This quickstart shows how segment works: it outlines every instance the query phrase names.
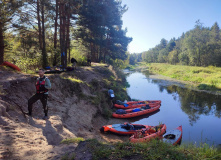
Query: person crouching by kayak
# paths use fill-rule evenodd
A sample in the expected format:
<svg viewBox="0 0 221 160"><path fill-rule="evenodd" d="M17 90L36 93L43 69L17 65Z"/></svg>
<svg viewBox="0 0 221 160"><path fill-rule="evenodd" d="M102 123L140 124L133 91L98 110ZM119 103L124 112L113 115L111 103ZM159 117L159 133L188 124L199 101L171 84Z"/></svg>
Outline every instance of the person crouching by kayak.
<svg viewBox="0 0 221 160"><path fill-rule="evenodd" d="M48 109L47 105L48 91L51 87L51 84L49 79L44 75L44 71L43 69L39 69L39 79L38 77L35 87L36 85L36 94L31 97L28 101L28 109L29 113L28 111L29 116L32 116L32 107L33 103L34 103L39 100L40 100L43 106L44 111L45 115L43 118L44 120L48 119Z"/></svg>
<svg viewBox="0 0 221 160"><path fill-rule="evenodd" d="M114 91L112 89L108 88L108 93L111 103L111 108L113 108L113 102L115 95L114 96Z"/></svg>

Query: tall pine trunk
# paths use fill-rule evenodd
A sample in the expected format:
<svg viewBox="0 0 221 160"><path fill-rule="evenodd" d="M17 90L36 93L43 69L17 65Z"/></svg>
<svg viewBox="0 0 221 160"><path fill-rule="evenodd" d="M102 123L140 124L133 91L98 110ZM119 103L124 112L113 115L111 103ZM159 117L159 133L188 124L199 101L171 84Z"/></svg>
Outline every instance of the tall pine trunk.
<svg viewBox="0 0 221 160"><path fill-rule="evenodd" d="M55 22L55 26L54 31L55 29L54 36L54 47L56 50L57 46L57 31L58 21L57 23L58 17L58 0L56 0L56 9L55 13L56 11Z"/></svg>
<svg viewBox="0 0 221 160"><path fill-rule="evenodd" d="M63 21L63 35L62 33L63 38L62 36L63 42L63 46L64 60L64 67L68 66L67 65L67 52L66 37L66 12L67 14L66 9L64 4L63 6L63 13L62 17Z"/></svg>
<svg viewBox="0 0 221 160"><path fill-rule="evenodd" d="M4 43L3 29L3 23L0 22L0 63L1 65L4 61L4 46L5 48Z"/></svg>
<svg viewBox="0 0 221 160"><path fill-rule="evenodd" d="M106 57L107 49L105 49L103 57L103 61L105 62L102 63L106 63Z"/></svg>
<svg viewBox="0 0 221 160"><path fill-rule="evenodd" d="M60 20L60 25L59 34L60 42L60 46L61 60L61 65L63 65L63 59L62 46L62 17L61 19L62 15L62 5L60 1L59 10L59 14L60 18L59 16Z"/></svg>
<svg viewBox="0 0 221 160"><path fill-rule="evenodd" d="M66 19L65 14L65 7L64 3L60 3L59 12L60 10L59 14L60 12L60 42L61 58L61 63L63 70L66 66L66 58L65 60L66 55L65 48L66 48L65 43L65 24L66 26L65 22L66 24L65 17Z"/></svg>
<svg viewBox="0 0 221 160"><path fill-rule="evenodd" d="M43 64L42 65L44 69L47 65L48 65L47 60L46 45L45 40L45 33L44 18L44 2L42 2L42 7L41 5L42 9L41 11L42 19L42 54Z"/></svg>
<svg viewBox="0 0 221 160"><path fill-rule="evenodd" d="M67 21L67 23L66 30L67 28L66 39L66 47L67 45L66 50L66 56L68 53L68 61L70 64L70 6L68 3Z"/></svg>
<svg viewBox="0 0 221 160"><path fill-rule="evenodd" d="M54 67L57 63L57 55L56 51L57 45L57 34L58 20L58 0L56 0L56 8L55 13L56 11L55 22L55 26L54 31L55 29L54 36L54 47L55 51L53 61L53 65Z"/></svg>
<svg viewBox="0 0 221 160"><path fill-rule="evenodd" d="M41 26L40 13L40 2L39 1L41 0L37 0L37 13L38 27L39 41L40 50L42 50L42 36L41 31L42 33Z"/></svg>

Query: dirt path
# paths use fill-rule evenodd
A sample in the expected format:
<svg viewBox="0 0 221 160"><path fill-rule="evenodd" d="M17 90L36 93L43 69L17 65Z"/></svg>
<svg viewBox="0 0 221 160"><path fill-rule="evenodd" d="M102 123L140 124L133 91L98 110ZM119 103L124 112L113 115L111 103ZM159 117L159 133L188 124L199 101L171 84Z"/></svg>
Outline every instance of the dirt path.
<svg viewBox="0 0 221 160"><path fill-rule="evenodd" d="M104 75L108 69L114 77L116 74L110 67L93 64L93 67L79 67L76 71L68 73L61 73L64 75L47 75L52 83L52 87L48 101L49 113L50 118L47 120L42 120L43 114L42 106L40 102L37 102L33 107L33 117L28 117L23 115L21 110L27 112L27 102L30 97L35 91L35 86L34 86L37 75L30 75L8 71L1 71L0 74L1 79L0 80L0 159L20 159L24 160L55 159L59 159L66 154L74 152L77 144L72 144L68 145L64 144L60 144L61 140L76 137L82 137L86 139L95 138L101 141L117 142L118 141L127 141L129 137L125 137L114 135L101 134L98 129L105 124L122 123L126 121L124 120L112 119L108 120L99 115L101 111L101 106L93 105L90 100L90 97L96 97L95 91L89 87L93 81L98 80L99 90L104 91L106 90L103 80L104 76L110 76L112 75ZM66 78L70 77L81 81L79 82L72 82Z"/></svg>

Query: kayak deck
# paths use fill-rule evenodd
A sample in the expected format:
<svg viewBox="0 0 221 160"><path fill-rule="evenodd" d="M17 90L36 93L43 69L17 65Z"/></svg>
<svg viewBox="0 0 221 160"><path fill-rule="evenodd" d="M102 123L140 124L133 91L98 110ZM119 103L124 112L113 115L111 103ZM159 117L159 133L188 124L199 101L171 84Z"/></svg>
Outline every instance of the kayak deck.
<svg viewBox="0 0 221 160"><path fill-rule="evenodd" d="M165 134L163 136L163 141L167 143L175 145L175 144L179 143L180 139L181 141L182 135L182 126L181 126L177 128L169 131Z"/></svg>

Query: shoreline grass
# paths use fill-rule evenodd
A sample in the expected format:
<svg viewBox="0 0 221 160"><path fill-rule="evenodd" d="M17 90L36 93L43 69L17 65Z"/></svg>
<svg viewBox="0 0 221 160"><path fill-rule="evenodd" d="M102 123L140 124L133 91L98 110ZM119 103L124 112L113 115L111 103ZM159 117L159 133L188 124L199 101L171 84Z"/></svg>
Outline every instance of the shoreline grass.
<svg viewBox="0 0 221 160"><path fill-rule="evenodd" d="M162 75L179 80L189 82L191 83L200 90L213 90L211 91L217 90L221 90L221 68L212 66L206 67L187 66L179 65L173 65L162 63L156 63L146 64L142 63L141 65L146 65L144 66L149 67L149 70L154 73Z"/></svg>
<svg viewBox="0 0 221 160"><path fill-rule="evenodd" d="M184 160L182 159L191 160L211 159L216 160L221 159L221 150L218 149L214 147L212 147L206 144L204 144L199 147L195 145L188 145L174 146L170 144L164 143L164 142L157 139L154 139L147 143L133 143L127 142L119 143L121 142L115 143L102 143L95 139L91 139L84 141L84 145L79 143L80 149L82 146L87 147L83 149L86 150L92 154L91 158L96 160L105 159L117 159L129 159L133 160L140 159L140 160L147 159L153 159L153 160L157 159L161 160L162 159L177 159ZM79 154L76 152L72 153L75 154Z"/></svg>

